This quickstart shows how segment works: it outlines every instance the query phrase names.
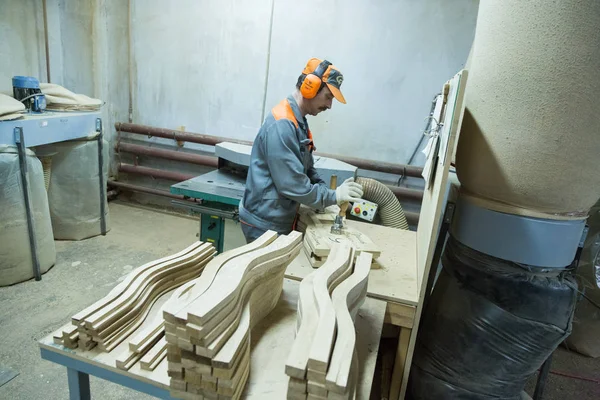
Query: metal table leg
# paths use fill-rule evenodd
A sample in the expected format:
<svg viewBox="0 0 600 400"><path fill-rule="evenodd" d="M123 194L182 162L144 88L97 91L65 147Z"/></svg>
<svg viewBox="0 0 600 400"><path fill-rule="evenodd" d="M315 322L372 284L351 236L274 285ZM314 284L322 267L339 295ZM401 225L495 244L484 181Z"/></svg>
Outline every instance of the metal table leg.
<svg viewBox="0 0 600 400"><path fill-rule="evenodd" d="M37 251L37 246L34 228L31 200L29 190L28 175L26 153L26 149L24 141L23 131L21 127L14 128L15 141L17 148L20 165L21 179L25 205L29 239L31 256L32 260L34 277L36 281L40 281L41 277L40 266Z"/></svg>
<svg viewBox="0 0 600 400"><path fill-rule="evenodd" d="M71 368L67 368L68 381L69 389L69 396L70 400L90 400L91 398L90 390L89 375L87 374Z"/></svg>
<svg viewBox="0 0 600 400"><path fill-rule="evenodd" d="M103 236L106 235L106 220L105 216L106 212L105 207L105 198L106 194L105 190L103 168L104 159L103 154L103 136L102 121L99 117L96 120L96 130L98 133L97 137L98 145L98 160L99 182L100 208L100 213L101 233Z"/></svg>

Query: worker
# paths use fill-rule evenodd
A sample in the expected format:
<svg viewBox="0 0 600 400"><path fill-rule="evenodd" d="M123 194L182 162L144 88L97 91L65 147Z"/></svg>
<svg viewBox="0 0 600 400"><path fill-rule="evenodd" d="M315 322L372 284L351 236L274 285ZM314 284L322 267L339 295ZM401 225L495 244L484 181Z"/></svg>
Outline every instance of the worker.
<svg viewBox="0 0 600 400"><path fill-rule="evenodd" d="M253 145L245 192L238 208L242 230L249 244L269 229L286 235L294 229L299 205L303 204L312 208L321 209L336 204L359 201L363 194L362 186L350 178L335 190L331 190L318 174L314 166L313 152L316 148L306 119L307 115L315 116L322 112L331 108L333 97L345 105L346 101L340 90L343 79L341 72L328 61L314 58L309 60L297 81L296 90L272 109L261 126Z"/></svg>

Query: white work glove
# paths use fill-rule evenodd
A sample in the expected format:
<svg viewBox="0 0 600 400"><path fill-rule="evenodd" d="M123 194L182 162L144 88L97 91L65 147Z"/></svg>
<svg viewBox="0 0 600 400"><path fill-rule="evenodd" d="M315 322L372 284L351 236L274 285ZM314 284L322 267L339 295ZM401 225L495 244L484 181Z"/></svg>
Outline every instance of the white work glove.
<svg viewBox="0 0 600 400"><path fill-rule="evenodd" d="M345 180L343 184L336 189L336 201L338 205L339 205L345 202L354 202L359 201L363 195L363 189L361 185L355 182L354 183L354 178L350 178Z"/></svg>

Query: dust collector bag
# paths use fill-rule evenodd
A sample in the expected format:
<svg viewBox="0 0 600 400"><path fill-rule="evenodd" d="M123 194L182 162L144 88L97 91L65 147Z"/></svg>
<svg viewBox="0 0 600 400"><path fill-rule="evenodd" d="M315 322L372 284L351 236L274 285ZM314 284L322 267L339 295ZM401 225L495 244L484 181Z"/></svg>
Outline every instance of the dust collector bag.
<svg viewBox="0 0 600 400"><path fill-rule="evenodd" d="M30 279L34 277L28 230L26 209L22 184L19 157L15 146L0 146L0 286L10 285ZM44 185L44 178L42 164L31 150L27 150L26 155L29 188L40 272L44 273L52 267L56 260L56 252L53 237L48 202Z"/></svg>
<svg viewBox="0 0 600 400"><path fill-rule="evenodd" d="M465 246L452 237L448 241L442 260L443 268L424 312L418 335L409 383L409 389L413 399L519 399L528 377L534 373L570 332L578 285L571 276L564 272L531 271L520 265L483 254Z"/></svg>
<svg viewBox="0 0 600 400"><path fill-rule="evenodd" d="M93 138L89 140L76 140L44 146L44 151L57 153L52 156L52 161L50 183L48 191L48 198L54 238L60 240L80 240L101 234L100 209L98 158L98 146L97 139ZM109 145L107 141L103 140L103 163L104 178L103 201L105 206L106 230L111 229L106 196L106 185L108 173Z"/></svg>
<svg viewBox="0 0 600 400"><path fill-rule="evenodd" d="M544 218L585 218L589 209L600 196L600 136L598 132L600 121L597 96L600 91L600 0L501 0L480 0L465 101L466 105L456 157L457 174L463 190L489 201L488 207L501 211L535 216L539 213L549 214ZM499 201L505 207L496 208Z"/></svg>

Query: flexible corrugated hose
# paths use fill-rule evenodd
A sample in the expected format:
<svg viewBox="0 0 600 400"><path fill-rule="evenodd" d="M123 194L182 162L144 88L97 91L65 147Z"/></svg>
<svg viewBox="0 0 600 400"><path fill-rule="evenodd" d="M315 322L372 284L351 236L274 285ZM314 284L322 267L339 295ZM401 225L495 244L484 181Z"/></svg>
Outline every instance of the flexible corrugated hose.
<svg viewBox="0 0 600 400"><path fill-rule="evenodd" d="M378 204L379 213L382 221L382 225L399 229L408 230L409 228L403 209L399 201L391 190L385 185L373 179L360 177L355 180L363 187L363 198Z"/></svg>

